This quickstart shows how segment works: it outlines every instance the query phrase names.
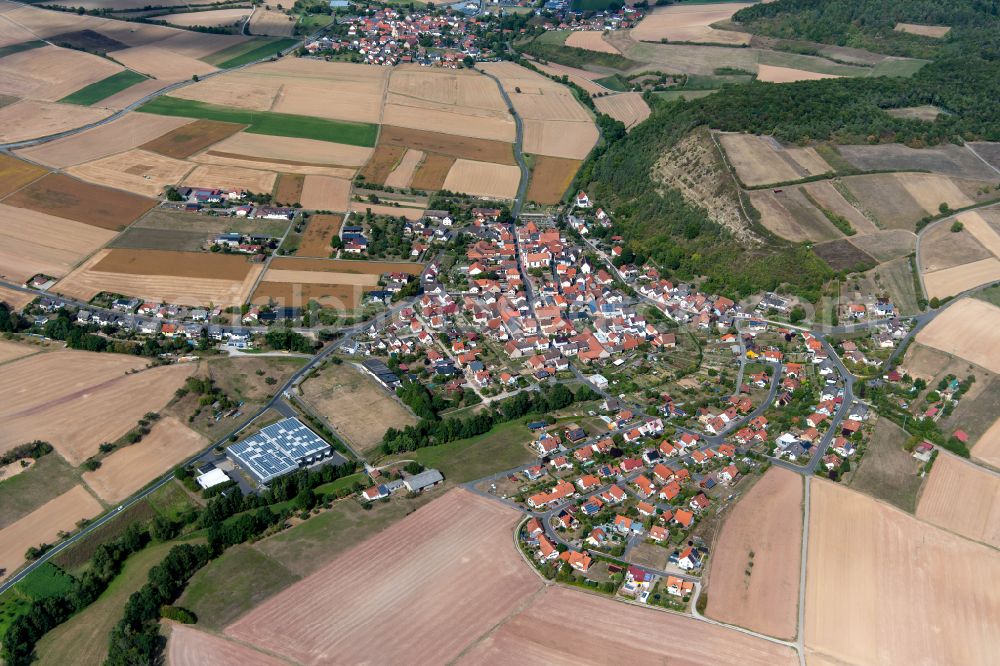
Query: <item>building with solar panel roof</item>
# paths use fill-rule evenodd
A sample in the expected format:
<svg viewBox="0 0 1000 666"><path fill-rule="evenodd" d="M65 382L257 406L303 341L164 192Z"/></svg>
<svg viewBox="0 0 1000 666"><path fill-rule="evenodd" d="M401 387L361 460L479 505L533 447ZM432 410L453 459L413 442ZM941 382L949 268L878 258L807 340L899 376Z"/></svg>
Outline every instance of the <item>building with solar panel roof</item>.
<svg viewBox="0 0 1000 666"><path fill-rule="evenodd" d="M249 473L262 485L273 479L331 456L334 452L332 446L296 418L288 418L263 428L254 435L229 447L226 452L231 460Z"/></svg>

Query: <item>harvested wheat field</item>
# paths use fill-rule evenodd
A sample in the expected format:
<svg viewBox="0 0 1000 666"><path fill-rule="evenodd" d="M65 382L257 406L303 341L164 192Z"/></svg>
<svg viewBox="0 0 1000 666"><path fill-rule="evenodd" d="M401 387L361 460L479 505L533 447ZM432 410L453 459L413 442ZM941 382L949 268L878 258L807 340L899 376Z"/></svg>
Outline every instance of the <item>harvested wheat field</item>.
<svg viewBox="0 0 1000 666"><path fill-rule="evenodd" d="M254 159L269 163L309 166L326 166L361 167L372 155L373 149L369 148L308 139L275 136L240 132L212 146L211 154L225 154L249 160Z"/></svg>
<svg viewBox="0 0 1000 666"><path fill-rule="evenodd" d="M411 188L430 191L441 189L448 174L455 161L454 157L429 153L417 170L411 182Z"/></svg>
<svg viewBox="0 0 1000 666"><path fill-rule="evenodd" d="M270 282L265 280L260 282L252 297L252 303L259 305L273 304L277 307L304 308L314 301L325 308L342 311L352 311L357 308L366 292L377 290L378 286L362 286L358 285L276 282Z"/></svg>
<svg viewBox="0 0 1000 666"><path fill-rule="evenodd" d="M215 165L199 165L184 179L183 184L189 186L219 188L237 188L246 190L253 193L270 193L273 189L277 176L275 172L239 167Z"/></svg>
<svg viewBox="0 0 1000 666"><path fill-rule="evenodd" d="M910 196L930 215L938 215L940 203L946 203L953 209L963 208L971 205L975 202L965 194L956 184L953 180L945 176L934 174L904 173L905 174L893 174Z"/></svg>
<svg viewBox="0 0 1000 666"><path fill-rule="evenodd" d="M70 351L58 351L31 356L5 365L0 391L5 400L0 409L5 425L4 432L0 433L0 449L7 450L19 444L37 439L49 441L74 467L96 453L101 443L114 440L126 433L146 412L161 410L194 369L194 364L172 365L126 374L126 370L143 367L143 360L126 357L125 362L107 360L104 355Z"/></svg>
<svg viewBox="0 0 1000 666"><path fill-rule="evenodd" d="M350 180L327 176L311 175L305 175L302 192L299 200L304 209L335 211L346 211L350 200L351 184Z"/></svg>
<svg viewBox="0 0 1000 666"><path fill-rule="evenodd" d="M25 292L19 291L0 285L0 302L6 303L12 310L19 311L38 297L34 292Z"/></svg>
<svg viewBox="0 0 1000 666"><path fill-rule="evenodd" d="M232 123L207 120L194 120L156 138L141 147L146 150L170 157L184 159L244 129L243 125Z"/></svg>
<svg viewBox="0 0 1000 666"><path fill-rule="evenodd" d="M292 36L296 22L294 17L276 9L271 9L267 6L257 6L253 12L248 27L251 34L285 37Z"/></svg>
<svg viewBox="0 0 1000 666"><path fill-rule="evenodd" d="M137 219L157 204L156 200L81 181L62 174L52 173L34 182L3 200L4 204L52 215L105 229L120 230Z"/></svg>
<svg viewBox="0 0 1000 666"><path fill-rule="evenodd" d="M0 531L0 580L7 578L17 570L25 561L24 554L29 547L38 546L43 543L54 543L58 541L60 532L69 532L75 530L78 521L95 517L103 511L101 504L81 485L77 485L67 492L46 503L28 515Z"/></svg>
<svg viewBox="0 0 1000 666"><path fill-rule="evenodd" d="M54 290L65 295L88 301L98 293L107 292L138 296L148 300L183 305L203 305L214 304L224 306L240 305L245 302L263 266L249 263L245 257L210 253L145 250L114 249L100 251L57 284Z"/></svg>
<svg viewBox="0 0 1000 666"><path fill-rule="evenodd" d="M264 304L272 301L288 307L303 307L312 299L327 307L344 310L352 310L357 307L364 293L377 289L378 276L390 272L405 272L415 276L422 271L422 265L408 262L384 262L341 260L325 260L302 258L280 257L273 259L262 280L253 294L253 303Z"/></svg>
<svg viewBox="0 0 1000 666"><path fill-rule="evenodd" d="M300 58L284 58L274 62L261 64L245 71L255 77L254 81L269 81L273 84L281 87L271 111L351 121L380 123L386 85L391 69L360 64L327 62Z"/></svg>
<svg viewBox="0 0 1000 666"><path fill-rule="evenodd" d="M293 205L301 200L301 196L304 184L304 176L300 174L291 174L284 173L279 174L274 194L274 201L278 206L287 205Z"/></svg>
<svg viewBox="0 0 1000 666"><path fill-rule="evenodd" d="M826 74L791 68L763 64L759 64L758 69L757 80L762 82L779 83L784 83L835 78L840 78L840 76L831 74Z"/></svg>
<svg viewBox="0 0 1000 666"><path fill-rule="evenodd" d="M897 23L894 29L897 31L933 38L942 38L950 32L951 28L948 26L926 25L903 23Z"/></svg>
<svg viewBox="0 0 1000 666"><path fill-rule="evenodd" d="M347 275L356 275L377 276L395 271L412 275L419 275L423 269L422 264L409 262L358 261L354 260L324 260L300 259L292 257L275 257L269 266L270 270L340 273Z"/></svg>
<svg viewBox="0 0 1000 666"><path fill-rule="evenodd" d="M559 203L569 188L581 163L580 159L576 160L544 156L537 156L534 161L531 177L526 196L528 200L547 205Z"/></svg>
<svg viewBox="0 0 1000 666"><path fill-rule="evenodd" d="M459 665L498 665L513 663L566 665L577 664L607 664L611 654L615 662L634 664L712 664L732 666L793 666L799 662L793 649L719 626L703 623L682 615L639 607L579 590L550 586L527 601L526 607L517 611L497 628L483 636L458 659ZM601 628L594 631L594 622Z"/></svg>
<svg viewBox="0 0 1000 666"><path fill-rule="evenodd" d="M986 463L996 468L1000 468L1000 418L997 418L988 429L973 446L971 452L973 457Z"/></svg>
<svg viewBox="0 0 1000 666"><path fill-rule="evenodd" d="M362 371L345 363L338 365L328 365L301 385L304 398L319 413L324 416L339 434L359 450L366 453L376 449L385 431L390 427L400 429L417 423L416 417L396 399Z"/></svg>
<svg viewBox="0 0 1000 666"><path fill-rule="evenodd" d="M451 156L455 158L512 165L516 164L513 152L513 143L459 136L449 134L384 125L381 130L379 140L379 147L384 145L419 150L424 152ZM391 163L395 165L403 154L398 153L399 157ZM387 156L384 161L389 161Z"/></svg>
<svg viewBox="0 0 1000 666"><path fill-rule="evenodd" d="M642 93L630 92L599 97L594 100L595 105L599 111L608 115L624 123L627 130L646 119L650 114L650 109L642 97Z"/></svg>
<svg viewBox="0 0 1000 666"><path fill-rule="evenodd" d="M930 273L944 269L968 264L995 257L972 232L969 225L957 232L951 230L952 221L948 220L935 225L923 231L920 241L920 269L925 273ZM996 236L988 226L978 230L985 240L990 241L990 235Z"/></svg>
<svg viewBox="0 0 1000 666"><path fill-rule="evenodd" d="M201 76L216 71L216 68L194 57L181 54L163 47L161 43L153 45L144 45L111 52L108 55L129 68L164 83L169 83L190 80L193 75Z"/></svg>
<svg viewBox="0 0 1000 666"><path fill-rule="evenodd" d="M0 364L5 363L37 353L40 351L39 347L20 343L12 341L0 339Z"/></svg>
<svg viewBox="0 0 1000 666"><path fill-rule="evenodd" d="M46 169L10 156L0 154L0 197L5 196L27 185L48 173Z"/></svg>
<svg viewBox="0 0 1000 666"><path fill-rule="evenodd" d="M928 479L922 490L916 513L917 517L944 529L1000 549L1000 475L941 450L935 461Z"/></svg>
<svg viewBox="0 0 1000 666"><path fill-rule="evenodd" d="M187 625L171 622L166 625L169 629L166 652L166 666L201 666L205 664L216 666L287 666L288 662L225 638L206 633Z"/></svg>
<svg viewBox="0 0 1000 666"><path fill-rule="evenodd" d="M459 159L454 164L446 179L443 188L450 191L497 199L513 199L516 195L521 173L519 168L515 166L479 162Z"/></svg>
<svg viewBox="0 0 1000 666"><path fill-rule="evenodd" d="M969 232L980 244L994 256L1000 258L1000 235L980 213L975 211L970 211L956 216L955 219L964 225L964 230Z"/></svg>
<svg viewBox="0 0 1000 666"><path fill-rule="evenodd" d="M749 197L752 204L761 214L761 224L774 234L794 242L820 242L842 238L842 233L797 190L789 188L780 193L776 193L770 190L754 190L749 192Z"/></svg>
<svg viewBox="0 0 1000 666"><path fill-rule="evenodd" d="M599 138L598 130L592 122L566 122L547 120L525 120L524 125L524 150L529 153L569 159L585 159Z"/></svg>
<svg viewBox="0 0 1000 666"><path fill-rule="evenodd" d="M162 195L165 188L179 183L194 166L189 163L143 150L132 150L69 168L68 173L86 181L154 198Z"/></svg>
<svg viewBox="0 0 1000 666"><path fill-rule="evenodd" d="M245 72L253 70L240 70L227 73L170 92L171 97L197 101L239 109L262 111L270 110L281 88L280 82L268 80L260 81Z"/></svg>
<svg viewBox="0 0 1000 666"><path fill-rule="evenodd" d="M844 198L842 194L828 181L820 181L806 184L802 186L819 206L846 219L859 236L882 233L890 234L894 232L880 232L878 228L856 208ZM868 243L870 239L860 241L860 237L854 240L864 243ZM912 248L913 235L910 235L910 247ZM892 234L896 237L900 237L901 234Z"/></svg>
<svg viewBox="0 0 1000 666"><path fill-rule="evenodd" d="M421 151L417 150L407 149L402 158L392 171L386 176L384 184L396 188L408 188L418 167L426 155Z"/></svg>
<svg viewBox="0 0 1000 666"><path fill-rule="evenodd" d="M108 109L53 103L49 103L32 100L22 100L0 108L0 143L10 143L49 136L90 124L108 117L112 112Z"/></svg>
<svg viewBox="0 0 1000 666"><path fill-rule="evenodd" d="M584 31L572 31L564 43L567 46L597 52L616 54L620 55L620 51L608 42L603 39L604 35L603 31Z"/></svg>
<svg viewBox="0 0 1000 666"><path fill-rule="evenodd" d="M945 269L923 273L922 277L928 298L943 298L957 295L967 290L993 282L1000 281L1000 260L994 257L984 259Z"/></svg>
<svg viewBox="0 0 1000 666"><path fill-rule="evenodd" d="M360 663L370 661L373 642L378 644L378 660L387 663L445 663L459 656L463 649L504 619L543 584L515 550L511 534L521 515L512 509L458 488L421 508L333 560L328 565L265 602L225 630L227 636L307 665L331 662Z"/></svg>
<svg viewBox="0 0 1000 666"><path fill-rule="evenodd" d="M634 41L659 42L665 38L668 42L685 42L736 45L746 45L750 43L751 34L725 30L718 30L710 27L713 23L729 20L733 14L750 4L733 2L697 5L674 5L666 7L658 7L647 14L629 34Z"/></svg>
<svg viewBox="0 0 1000 666"><path fill-rule="evenodd" d="M102 247L116 236L115 232L21 208L15 208L0 204L0 235L5 240L0 246L0 273L6 280L23 283L38 273L59 278L71 271L74 266L86 256Z"/></svg>
<svg viewBox="0 0 1000 666"><path fill-rule="evenodd" d="M1000 562L994 550L940 530L886 504L828 481L812 478L812 488L805 615L805 647L846 664L993 664L1000 638L1000 625L992 621L1000 612Z"/></svg>
<svg viewBox="0 0 1000 666"><path fill-rule="evenodd" d="M969 298L963 298L948 307L917 334L916 339L919 343L959 357L995 373L1000 371L1000 308L981 300Z"/></svg>
<svg viewBox="0 0 1000 666"><path fill-rule="evenodd" d="M796 634L798 589L801 556L803 483L799 474L773 466L737 504L726 519L714 548L714 555L710 564L707 615L717 620L787 640L793 640Z"/></svg>
<svg viewBox="0 0 1000 666"><path fill-rule="evenodd" d="M95 160L139 147L179 127L191 123L190 119L177 117L160 116L138 112L132 112L106 124L81 133L21 150L18 153L32 160L52 167L63 168Z"/></svg>
<svg viewBox="0 0 1000 666"><path fill-rule="evenodd" d="M533 61L532 64L537 69L550 75L559 77L565 76L572 82L578 85L590 94L613 92L610 89L596 82L596 79L603 78L605 75L551 62L544 64Z"/></svg>
<svg viewBox="0 0 1000 666"><path fill-rule="evenodd" d="M343 215L329 214L315 214L310 217L296 254L305 257L329 257L332 252L331 240L338 235L344 219Z"/></svg>
<svg viewBox="0 0 1000 666"><path fill-rule="evenodd" d="M772 137L733 133L718 134L720 141L730 163L743 183L750 187L797 180L826 173L832 170L813 148L785 148Z"/></svg>
<svg viewBox="0 0 1000 666"><path fill-rule="evenodd" d="M97 471L83 473L82 478L101 499L108 503L115 503L128 497L154 479L208 447L208 440L173 417L164 417L153 426L150 432L139 442L117 450L102 460L102 465Z"/></svg>
<svg viewBox="0 0 1000 666"><path fill-rule="evenodd" d="M388 84L388 91L382 118L382 124L507 142L515 139L515 125L494 81L470 70L456 70L403 65L393 69Z"/></svg>
<svg viewBox="0 0 1000 666"><path fill-rule="evenodd" d="M250 169L256 171L269 171L300 175L316 175L352 179L358 170L354 167L337 167L318 165L309 165L291 160L273 160L211 150L192 156L189 161L199 164L230 168Z"/></svg>
<svg viewBox="0 0 1000 666"><path fill-rule="evenodd" d="M214 27L219 26L224 27L236 24L246 18L252 11L252 7L212 10L197 12L169 14L158 19L173 25L186 28L196 26Z"/></svg>
<svg viewBox="0 0 1000 666"><path fill-rule="evenodd" d="M395 145L387 143L381 137L371 157L359 174L368 182L379 184L384 184L386 179L400 161L408 149L403 145Z"/></svg>
<svg viewBox="0 0 1000 666"><path fill-rule="evenodd" d="M375 215L385 215L395 217L402 217L412 221L418 220L424 217L425 208L420 206L416 207L408 207L402 206L398 207L386 205L375 205L365 202L351 201L349 205L349 211L363 214L370 210Z"/></svg>
<svg viewBox="0 0 1000 666"><path fill-rule="evenodd" d="M122 67L107 59L81 51L50 46L27 50L0 58L0 94L49 102L55 102L80 89L122 71Z"/></svg>

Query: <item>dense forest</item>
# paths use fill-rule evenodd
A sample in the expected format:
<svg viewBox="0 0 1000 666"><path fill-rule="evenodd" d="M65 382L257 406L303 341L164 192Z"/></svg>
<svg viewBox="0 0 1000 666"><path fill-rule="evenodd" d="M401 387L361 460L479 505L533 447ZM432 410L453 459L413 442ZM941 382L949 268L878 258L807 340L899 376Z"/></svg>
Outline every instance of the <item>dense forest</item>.
<svg viewBox="0 0 1000 666"><path fill-rule="evenodd" d="M1000 0L965 0L943 3L926 0L841 0L823 3L812 0L779 0L742 10L735 17L755 31L777 36L856 46L887 46L881 51L903 53L903 44L931 42L918 53L936 58L911 78L843 78L785 84L756 83L725 86L719 93L693 101L664 102L647 95L654 110L650 118L625 136L598 147L584 165L577 182L613 207L618 228L636 251L653 257L682 279L708 276L707 289L738 296L786 284L791 291L814 301L831 271L806 247L771 238L761 249L744 249L698 207L684 200L679 193L651 180L651 168L668 148L701 124L722 130L769 134L790 142L832 140L844 143L903 142L914 147L975 139L1000 140L1000 4ZM893 32L896 21L956 26L944 41ZM933 123L890 116L884 110L932 103L950 112Z"/></svg>

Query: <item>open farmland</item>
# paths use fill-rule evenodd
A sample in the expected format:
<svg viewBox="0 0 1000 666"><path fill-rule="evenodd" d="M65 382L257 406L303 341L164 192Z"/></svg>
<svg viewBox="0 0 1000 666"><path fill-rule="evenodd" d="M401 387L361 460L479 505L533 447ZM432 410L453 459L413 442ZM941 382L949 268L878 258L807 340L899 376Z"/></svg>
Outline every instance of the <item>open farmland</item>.
<svg viewBox="0 0 1000 666"><path fill-rule="evenodd" d="M547 205L559 203L569 188L581 164L580 160L575 160L543 156L537 156L534 160L530 181L526 196L527 200Z"/></svg>
<svg viewBox="0 0 1000 666"><path fill-rule="evenodd" d="M894 508L833 483L813 478L811 504L805 618L805 647L844 664L899 663L939 663L988 664L994 661L996 644L1000 644L1000 625L982 620L995 615L1000 603L1000 564L995 551L933 527Z"/></svg>
<svg viewBox="0 0 1000 666"><path fill-rule="evenodd" d="M70 105L29 100L22 100L0 107L0 143L9 143L53 135L101 120L112 114L111 110L93 107L78 107Z"/></svg>
<svg viewBox="0 0 1000 666"><path fill-rule="evenodd" d="M185 118L162 116L134 112L125 115L104 125L90 129L84 132L20 150L18 154L51 167L62 168L95 160L136 148L191 121Z"/></svg>
<svg viewBox="0 0 1000 666"><path fill-rule="evenodd" d="M1000 549L1000 475L957 457L945 451L941 451L935 461L926 484L923 489L916 513L917 517L941 528Z"/></svg>
<svg viewBox="0 0 1000 666"><path fill-rule="evenodd" d="M385 145L419 150L424 152L450 156L454 158L511 165L516 165L513 153L513 143L452 135L443 133L396 127L384 124L379 139L379 146ZM402 157L403 153L399 152L399 156L393 165Z"/></svg>
<svg viewBox="0 0 1000 666"><path fill-rule="evenodd" d="M287 662L245 645L179 623L169 623L169 637L167 642L166 659L167 666L198 666L209 663L216 666L287 666Z"/></svg>
<svg viewBox="0 0 1000 666"><path fill-rule="evenodd" d="M450 156L430 154L426 156L414 175L411 184L412 188L429 191L441 189L446 178L456 158Z"/></svg>
<svg viewBox="0 0 1000 666"><path fill-rule="evenodd" d="M853 243L858 246L879 262L886 262L905 257L914 251L917 236L912 232L896 229L864 234L860 232L858 236L854 238Z"/></svg>
<svg viewBox="0 0 1000 666"><path fill-rule="evenodd" d="M616 661L635 664L694 664L707 663L732 666L792 666L798 663L794 650L722 627L698 622L688 617L620 603L614 600L576 590L549 586L495 629L482 637L458 659L457 664L490 666L510 663L513 654L520 663L544 664L561 664L606 663L606 658L597 655L613 655ZM600 618L599 632L580 618Z"/></svg>
<svg viewBox="0 0 1000 666"><path fill-rule="evenodd" d="M195 120L158 137L142 146L145 150L157 153L169 157L181 159L186 158L238 132L246 126L240 124L208 120Z"/></svg>
<svg viewBox="0 0 1000 666"><path fill-rule="evenodd" d="M351 185L350 180L318 175L305 175L302 192L299 200L304 208L314 210L346 211L350 197Z"/></svg>
<svg viewBox="0 0 1000 666"><path fill-rule="evenodd" d="M247 17L253 11L249 6L244 8L224 9L184 13L167 14L159 19L176 26L183 27L204 26L208 27L217 26L225 27L237 24Z"/></svg>
<svg viewBox="0 0 1000 666"><path fill-rule="evenodd" d="M969 298L963 298L947 308L917 334L916 340L922 344L959 357L995 373L1000 372L1000 355L994 353L1000 343L1000 308L980 300Z"/></svg>
<svg viewBox="0 0 1000 666"><path fill-rule="evenodd" d="M951 231L949 222L943 222L925 231L920 240L920 254L921 270L927 273L993 258L994 255L982 245L967 227L955 233Z"/></svg>
<svg viewBox="0 0 1000 666"><path fill-rule="evenodd" d="M285 37L292 36L296 23L295 17L277 9L273 9L266 5L255 7L248 28L252 34Z"/></svg>
<svg viewBox="0 0 1000 666"><path fill-rule="evenodd" d="M0 234L5 239L0 248L0 274L9 281L23 283L38 273L57 278L67 274L86 256L102 247L115 236L114 232L94 226L52 216L22 208L16 208L0 204Z"/></svg>
<svg viewBox="0 0 1000 666"><path fill-rule="evenodd" d="M301 201L301 197L304 184L304 176L300 174L293 174L281 173L278 177L274 193L274 202L278 205L292 205Z"/></svg>
<svg viewBox="0 0 1000 666"><path fill-rule="evenodd" d="M520 169L515 166L486 163L460 159L455 162L444 183L444 189L453 192L457 192L495 199L506 199L511 200L516 196L521 174Z"/></svg>
<svg viewBox="0 0 1000 666"><path fill-rule="evenodd" d="M89 53L52 46L46 46L0 58L0 94L8 95L45 102L56 102L85 87L122 71L122 67L109 60Z"/></svg>
<svg viewBox="0 0 1000 666"><path fill-rule="evenodd" d="M75 530L77 521L93 518L103 511L102 505L81 485L77 485L65 493L46 503L20 520L0 530L0 580L8 577L23 564L25 551L30 547L36 547L42 543L53 543L59 540L59 533Z"/></svg>
<svg viewBox="0 0 1000 666"><path fill-rule="evenodd" d="M950 32L951 28L948 26L928 25L924 25L908 23L897 23L894 29L898 31L931 38L942 38Z"/></svg>
<svg viewBox="0 0 1000 666"><path fill-rule="evenodd" d="M860 169L868 171L883 170L903 170L926 171L943 175L989 181L996 178L996 172L966 148L952 144L916 149L900 144L889 143L876 145L841 145L836 149L850 163Z"/></svg>
<svg viewBox="0 0 1000 666"><path fill-rule="evenodd" d="M928 298L944 298L957 295L967 290L986 284L1000 280L1000 261L994 257L984 259L941 270L922 273L923 281Z"/></svg>
<svg viewBox="0 0 1000 666"><path fill-rule="evenodd" d="M719 134L719 139L730 163L736 171L739 178L746 186L751 187L798 180L831 172L832 168L825 162L813 148L785 148L772 137L727 133Z"/></svg>
<svg viewBox="0 0 1000 666"><path fill-rule="evenodd" d="M18 311L22 309L37 297L34 292L25 292L16 290L0 285L0 302L6 303L13 310Z"/></svg>
<svg viewBox="0 0 1000 666"><path fill-rule="evenodd" d="M132 70L139 72L164 84L188 80L195 75L202 76L216 71L215 67L204 62L193 55L182 54L167 48L163 42L153 43L110 52L108 55Z"/></svg>
<svg viewBox="0 0 1000 666"><path fill-rule="evenodd" d="M849 484L852 489L890 503L909 513L915 513L917 497L922 481L919 472L922 464L911 456L904 448L908 437L907 433L894 423L885 418L879 418L876 424L874 433L869 443L869 450L863 457L859 465L851 474Z"/></svg>
<svg viewBox="0 0 1000 666"><path fill-rule="evenodd" d="M845 219L858 235L879 234L878 228L856 208L844 198L840 191L829 181L821 181L805 184L800 186L816 203L821 208ZM910 233L910 245L912 250L913 237ZM866 249L871 239L865 238Z"/></svg>
<svg viewBox="0 0 1000 666"><path fill-rule="evenodd" d="M717 44L746 45L750 43L751 34L717 29L710 27L713 23L728 20L736 11L750 5L734 2L723 2L711 4L675 5L664 7L657 7L647 14L629 34L633 40L658 42L664 39L670 42L685 42Z"/></svg>
<svg viewBox="0 0 1000 666"><path fill-rule="evenodd" d="M212 146L209 155L223 155L247 161L257 161L262 164L261 168L270 168L270 164L286 166L319 167L360 167L372 156L372 148L307 139L284 137L240 132ZM315 173L326 173L321 169L316 169ZM303 170L295 170L294 173L307 173Z"/></svg>
<svg viewBox="0 0 1000 666"><path fill-rule="evenodd" d="M617 55L621 53L611 44L603 39L603 31L598 31L584 30L570 32L564 43L567 46L597 52L615 54Z"/></svg>
<svg viewBox="0 0 1000 666"><path fill-rule="evenodd" d="M975 444L972 449L972 454L974 458L981 460L990 465L996 468L1000 468L1000 418L996 418L993 422Z"/></svg>
<svg viewBox="0 0 1000 666"><path fill-rule="evenodd" d="M815 245L813 249L815 253L829 265L834 271L863 271L875 266L878 262L872 257L857 247L852 241L845 239L839 239Z"/></svg>
<svg viewBox="0 0 1000 666"><path fill-rule="evenodd" d="M195 187L230 188L242 189L255 193L271 193L278 175L274 172L234 166L208 165L199 165L183 179L182 184Z"/></svg>
<svg viewBox="0 0 1000 666"><path fill-rule="evenodd" d="M23 187L48 173L45 169L30 163L15 158L8 155L0 155L0 197L5 196Z"/></svg>
<svg viewBox="0 0 1000 666"><path fill-rule="evenodd" d="M381 121L387 125L507 142L513 142L515 133L514 123L494 81L476 72L464 69L456 70L424 67L413 65L402 65L392 69L388 84L386 102Z"/></svg>
<svg viewBox="0 0 1000 666"><path fill-rule="evenodd" d="M365 454L376 449L386 429L390 427L401 429L408 425L416 424L417 420L410 411L361 370L345 363L338 365L328 365L300 386L305 400L327 419L340 436Z"/></svg>
<svg viewBox="0 0 1000 666"><path fill-rule="evenodd" d="M207 447L209 443L207 439L172 417L165 417L153 426L150 433L139 442L115 451L102 461L102 466L96 471L83 473L82 478L101 499L110 504L128 497L151 481Z"/></svg>
<svg viewBox="0 0 1000 666"><path fill-rule="evenodd" d="M396 145L385 142L386 129L384 126L382 136L372 156L360 172L360 176L369 182L377 184L384 184L389 175L397 166L408 149L403 145ZM441 178L442 184L447 172ZM454 162L454 157L448 165Z"/></svg>
<svg viewBox="0 0 1000 666"><path fill-rule="evenodd" d="M841 181L846 188L865 210L869 211L883 228L914 230L915 223L928 214L927 210L913 197L900 179L900 174L874 174L844 177ZM938 213L936 204L933 213Z"/></svg>
<svg viewBox="0 0 1000 666"><path fill-rule="evenodd" d="M72 220L104 229L121 230L155 205L156 200L88 183L61 174L51 173L2 200L5 205L22 208Z"/></svg>
<svg viewBox="0 0 1000 666"><path fill-rule="evenodd" d="M784 639L793 639L796 633L798 588L801 550L803 485L798 474L773 466L739 501L727 517L714 549L715 554L710 565L709 603L705 612L709 617Z"/></svg>
<svg viewBox="0 0 1000 666"><path fill-rule="evenodd" d="M114 249L100 251L56 285L55 291L88 301L100 292L107 292L138 296L148 300L186 305L200 305L217 304L227 306L243 304L262 268L261 264L252 264L243 256L206 253L147 250Z"/></svg>
<svg viewBox="0 0 1000 666"><path fill-rule="evenodd" d="M142 150L131 150L70 168L67 173L89 182L154 198L162 195L165 188L179 183L194 166L186 162Z"/></svg>
<svg viewBox="0 0 1000 666"><path fill-rule="evenodd" d="M148 81L147 77L130 70L124 70L86 86L63 98L59 101L63 103L90 106L123 92L135 85ZM153 89L158 89L163 84L157 83Z"/></svg>
<svg viewBox="0 0 1000 666"><path fill-rule="evenodd" d="M786 67L772 65L760 64L758 66L757 81L776 83L788 83L800 81L807 81L834 78L839 78L839 75L821 73Z"/></svg>
<svg viewBox="0 0 1000 666"><path fill-rule="evenodd" d="M340 260L327 260L283 257L273 259L253 295L253 303L264 304L273 301L287 307L303 307L312 299L327 307L352 311L360 302L363 293L377 289L378 276L387 272L406 272L416 276L422 269L422 265L405 262L379 262Z"/></svg>
<svg viewBox="0 0 1000 666"><path fill-rule="evenodd" d="M36 353L40 351L39 347L8 340L0 339L0 364L6 363L13 360Z"/></svg>
<svg viewBox="0 0 1000 666"><path fill-rule="evenodd" d="M328 257L332 252L331 241L334 237L339 235L339 231L344 219L343 215L329 214L314 214L310 218L296 254L300 256L313 257Z"/></svg>
<svg viewBox="0 0 1000 666"><path fill-rule="evenodd" d="M969 211L958 215L954 218L964 226L963 231L967 231L988 251L994 256L1000 258L1000 234L998 234L996 229L986 218L982 213L975 211Z"/></svg>
<svg viewBox="0 0 1000 666"><path fill-rule="evenodd" d="M819 242L842 238L842 233L796 189L789 188L779 193L768 190L755 190L748 193L752 205L761 213L761 224L771 232L783 238L796 242L808 241Z"/></svg>
<svg viewBox="0 0 1000 666"><path fill-rule="evenodd" d="M628 130L644 120L650 115L650 109L642 97L642 93L634 92L627 92L599 97L594 100L595 105L600 112L608 115L624 123Z"/></svg>
<svg viewBox="0 0 1000 666"><path fill-rule="evenodd" d="M422 663L444 663L459 656L463 649L515 610L524 599L542 587L541 582L521 559L511 542L511 532L521 514L464 490L453 490L330 562L325 567L262 604L226 629L226 635L305 664L322 663L328 654L336 654L338 661L357 663L369 658L371 641L378 637L380 659L390 663L406 659ZM394 631L386 635L380 628L394 626ZM331 595L339 602L330 606ZM356 574L345 578L344 570Z"/></svg>
<svg viewBox="0 0 1000 666"><path fill-rule="evenodd" d="M0 386L0 413L6 425L0 435L0 449L5 450L35 439L49 441L71 464L76 465L97 452L101 443L115 440L135 425L144 414L162 408L195 367L187 364L164 366L136 372L146 361L134 357L71 351L57 351L28 357L4 365L4 376ZM36 388L30 393L23 388L28 384Z"/></svg>
<svg viewBox="0 0 1000 666"><path fill-rule="evenodd" d="M597 82L597 80L603 78L604 74L596 73L556 63L550 62L543 64L536 61L532 61L532 65L539 70L547 74L558 77L566 76L572 82L579 86L592 95L596 93L606 93L611 92L611 89Z"/></svg>
<svg viewBox="0 0 1000 666"><path fill-rule="evenodd" d="M424 152L417 150L407 149L403 157L389 174L385 178L384 184L390 187L399 188L408 188L418 167L424 158Z"/></svg>

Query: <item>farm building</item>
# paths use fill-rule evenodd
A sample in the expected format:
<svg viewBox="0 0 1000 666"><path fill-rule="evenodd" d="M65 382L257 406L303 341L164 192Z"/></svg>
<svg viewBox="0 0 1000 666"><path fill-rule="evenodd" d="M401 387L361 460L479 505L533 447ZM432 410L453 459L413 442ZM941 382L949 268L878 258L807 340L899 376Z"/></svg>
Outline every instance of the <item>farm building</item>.
<svg viewBox="0 0 1000 666"><path fill-rule="evenodd" d="M403 482L409 492L420 492L425 489L433 486L443 481L443 475L437 469L429 469L417 474L413 475L403 480Z"/></svg>
<svg viewBox="0 0 1000 666"><path fill-rule="evenodd" d="M221 469L213 467L211 470L197 477L196 480L200 487L206 490L220 484L230 481L228 475Z"/></svg>
<svg viewBox="0 0 1000 666"><path fill-rule="evenodd" d="M362 367L387 389L393 392L400 384L399 377L388 368L385 363L378 359L369 359L362 362Z"/></svg>
<svg viewBox="0 0 1000 666"><path fill-rule="evenodd" d="M227 456L251 474L259 483L264 484L273 479L302 467L331 456L334 452L330 445L296 418L288 418L264 428L256 434L227 448Z"/></svg>

